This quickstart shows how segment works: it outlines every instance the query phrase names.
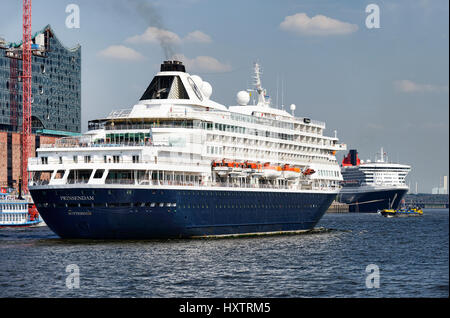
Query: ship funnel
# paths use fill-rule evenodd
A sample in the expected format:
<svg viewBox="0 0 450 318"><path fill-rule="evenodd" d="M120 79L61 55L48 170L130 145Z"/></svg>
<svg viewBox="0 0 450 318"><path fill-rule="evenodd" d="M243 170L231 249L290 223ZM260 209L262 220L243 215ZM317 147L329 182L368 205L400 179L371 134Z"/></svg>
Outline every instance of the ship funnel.
<svg viewBox="0 0 450 318"><path fill-rule="evenodd" d="M350 160L352 165L355 166L357 165L357 151L352 149L351 151L350 149Z"/></svg>
<svg viewBox="0 0 450 318"><path fill-rule="evenodd" d="M342 166L357 166L361 164L361 162L359 158L358 159L358 154L357 150L351 149L353 150L350 150L346 157L345 156L342 162Z"/></svg>
<svg viewBox="0 0 450 318"><path fill-rule="evenodd" d="M163 72L186 72L185 67L181 61L173 60L167 60L169 61L164 61L161 65L160 71Z"/></svg>

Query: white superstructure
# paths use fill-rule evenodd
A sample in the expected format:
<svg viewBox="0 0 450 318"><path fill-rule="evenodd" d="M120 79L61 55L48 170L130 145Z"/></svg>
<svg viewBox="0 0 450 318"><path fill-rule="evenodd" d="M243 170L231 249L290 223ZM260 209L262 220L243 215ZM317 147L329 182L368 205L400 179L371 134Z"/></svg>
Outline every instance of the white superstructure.
<svg viewBox="0 0 450 318"><path fill-rule="evenodd" d="M279 189L297 191L338 191L342 177L335 156L336 151L346 149L345 145L338 143L338 138L324 135L325 123L294 116L285 111L271 107L261 83L259 65L255 63L255 73L257 100L253 105L248 105L250 98L249 91L240 91L237 96L238 105L227 107L211 100L212 86L197 76L192 76L184 71L184 66L178 61L166 61L147 89L139 102L130 109L114 111L105 118L89 121L89 131L80 137L63 138L54 145L42 145L37 151L37 157L29 160L29 170L32 174L30 185L60 185L77 183L96 185L127 184L142 187L150 185L181 186ZM295 105L291 105L291 110L295 111Z"/></svg>
<svg viewBox="0 0 450 318"><path fill-rule="evenodd" d="M407 188L406 181L406 177L412 168L409 165L394 163L387 161L385 153L383 152L383 148L381 148L380 158L378 158L373 161L369 160L363 161L356 157L356 161L354 165L349 162L350 158L349 156L346 164L346 159L345 157L342 167L342 173L344 177L344 184L346 184L350 187L355 186L363 187L368 186L390 188L400 187L401 188Z"/></svg>

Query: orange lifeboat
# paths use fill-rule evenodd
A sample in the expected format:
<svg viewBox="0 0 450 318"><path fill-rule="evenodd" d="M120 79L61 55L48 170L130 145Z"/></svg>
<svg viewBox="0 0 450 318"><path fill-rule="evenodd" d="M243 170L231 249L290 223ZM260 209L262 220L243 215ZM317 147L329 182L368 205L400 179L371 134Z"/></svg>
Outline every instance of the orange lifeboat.
<svg viewBox="0 0 450 318"><path fill-rule="evenodd" d="M283 167L283 175L285 178L290 180L298 178L298 177L300 173L300 169L296 167L291 167L290 165L286 164Z"/></svg>
<svg viewBox="0 0 450 318"><path fill-rule="evenodd" d="M242 171L245 166L244 163L235 161L233 161L232 164L232 168L230 172L229 171L230 176L238 176L242 175Z"/></svg>
<svg viewBox="0 0 450 318"><path fill-rule="evenodd" d="M245 162L245 168L247 169L251 169L255 170L258 169L257 165L258 167L257 163L253 162Z"/></svg>
<svg viewBox="0 0 450 318"><path fill-rule="evenodd" d="M213 170L219 174L219 176L223 176L227 175L229 170L231 170L232 166L232 161L227 160L223 159L224 160L215 160L212 165L213 166Z"/></svg>
<svg viewBox="0 0 450 318"><path fill-rule="evenodd" d="M234 167L234 162L230 160L224 159L222 161L222 166L232 168Z"/></svg>
<svg viewBox="0 0 450 318"><path fill-rule="evenodd" d="M252 175L260 177L264 175L263 169L263 165L261 163L257 162L258 163L250 163L249 165L251 169L251 173Z"/></svg>
<svg viewBox="0 0 450 318"><path fill-rule="evenodd" d="M265 163L263 169L264 174L262 175L266 178L270 179L274 179L280 177L282 173L282 169L281 166L273 165L272 165L269 163Z"/></svg>

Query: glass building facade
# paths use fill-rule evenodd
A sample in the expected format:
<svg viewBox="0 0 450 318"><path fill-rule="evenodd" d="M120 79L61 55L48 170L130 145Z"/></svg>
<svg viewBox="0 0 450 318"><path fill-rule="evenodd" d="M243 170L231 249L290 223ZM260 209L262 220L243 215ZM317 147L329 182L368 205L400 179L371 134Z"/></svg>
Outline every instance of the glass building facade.
<svg viewBox="0 0 450 318"><path fill-rule="evenodd" d="M77 134L81 132L81 47L67 48L60 42L49 25L33 35L32 53L32 120L33 132L54 135L66 135ZM7 43L3 40L0 44L0 131L20 132L22 123L22 60L21 43Z"/></svg>

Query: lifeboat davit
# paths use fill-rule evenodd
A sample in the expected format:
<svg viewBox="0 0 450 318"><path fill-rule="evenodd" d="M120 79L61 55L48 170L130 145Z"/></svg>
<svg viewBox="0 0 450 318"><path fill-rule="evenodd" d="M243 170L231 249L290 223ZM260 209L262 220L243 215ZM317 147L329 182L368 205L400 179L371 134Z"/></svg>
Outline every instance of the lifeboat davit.
<svg viewBox="0 0 450 318"><path fill-rule="evenodd" d="M269 163L265 163L263 167L263 176L268 179L274 179L280 177L282 174L282 170L281 166L273 165L272 165Z"/></svg>
<svg viewBox="0 0 450 318"><path fill-rule="evenodd" d="M295 167L291 167L291 166L287 164L283 166L283 175L285 179L292 180L298 178L300 174L300 168Z"/></svg>

